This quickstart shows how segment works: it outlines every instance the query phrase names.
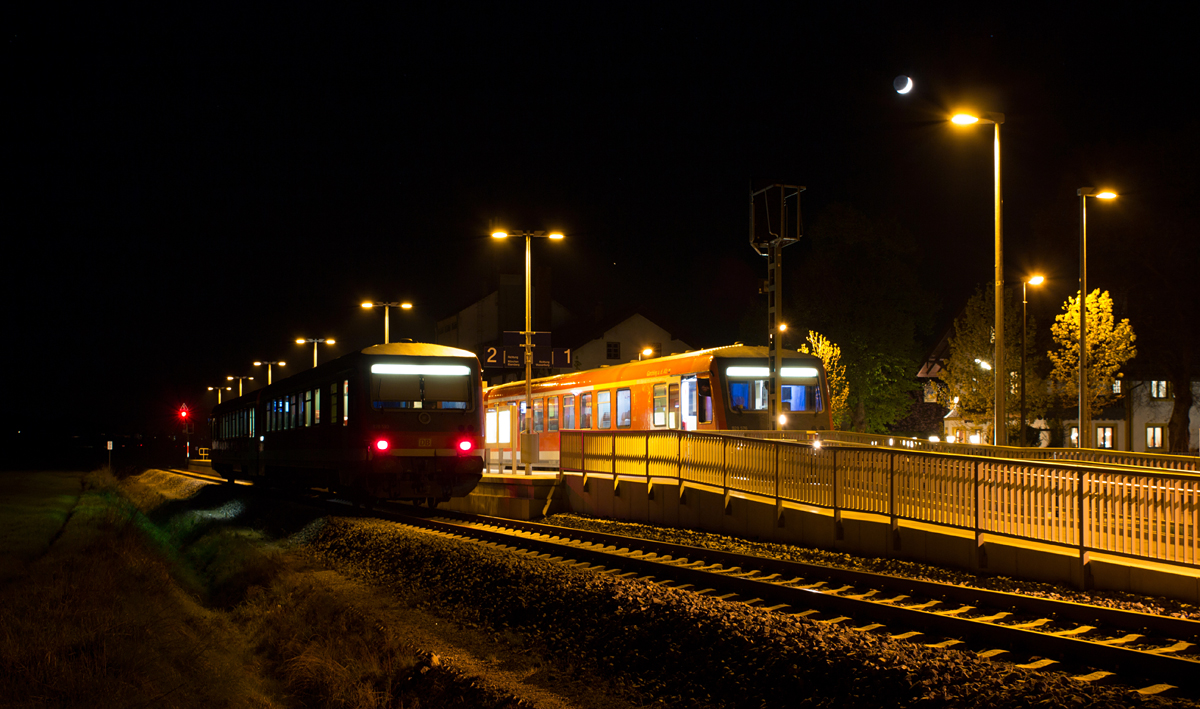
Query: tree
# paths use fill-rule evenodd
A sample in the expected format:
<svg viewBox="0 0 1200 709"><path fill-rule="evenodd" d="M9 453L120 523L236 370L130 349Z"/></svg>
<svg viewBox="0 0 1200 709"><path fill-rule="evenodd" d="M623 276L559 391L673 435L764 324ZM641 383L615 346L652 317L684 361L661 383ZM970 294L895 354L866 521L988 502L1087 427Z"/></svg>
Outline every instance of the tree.
<svg viewBox="0 0 1200 709"><path fill-rule="evenodd" d="M1088 410L1093 417L1120 397L1113 394L1113 382L1122 365L1138 353L1134 344L1136 337L1128 319L1116 323L1112 313L1112 301L1108 292L1097 289L1088 294L1086 301L1087 325L1087 389L1086 393ZM1064 312L1057 315L1052 331L1057 348L1048 353L1054 367L1050 375L1064 404L1078 403L1079 379L1079 294L1068 298L1064 306Z"/></svg>
<svg viewBox="0 0 1200 709"><path fill-rule="evenodd" d="M829 405L835 430L844 430L849 423L849 383L846 377L846 367L840 362L841 352L839 347L819 333L810 330L805 344L801 345L799 351L805 354L813 354L821 360L826 373L826 377L830 393Z"/></svg>
<svg viewBox="0 0 1200 709"><path fill-rule="evenodd" d="M969 300L963 312L954 322L953 334L949 342L949 354L940 378L946 387L938 389L938 402L950 409L957 409L964 419L982 427L987 438L991 440L995 414L994 329L994 290L980 286ZM1005 375L1012 384L1006 391L1005 407L1010 416L1008 425L1011 435L1014 425L1019 427L1021 359L1021 309L1019 304L1006 304L1004 329L1005 349ZM1025 368L1027 421L1044 415L1049 402L1046 386L1038 372L1042 361L1035 353L1036 319L1031 319L1025 338Z"/></svg>
<svg viewBox="0 0 1200 709"><path fill-rule="evenodd" d="M920 255L912 235L891 221L870 218L845 205L831 205L819 217L784 263L798 264L785 283L786 314L797 331L813 330L825 334L839 345L846 372L848 427L856 431L881 433L911 410L912 400L909 393L919 388L915 378L920 359L918 335L927 335L935 306L919 276Z"/></svg>

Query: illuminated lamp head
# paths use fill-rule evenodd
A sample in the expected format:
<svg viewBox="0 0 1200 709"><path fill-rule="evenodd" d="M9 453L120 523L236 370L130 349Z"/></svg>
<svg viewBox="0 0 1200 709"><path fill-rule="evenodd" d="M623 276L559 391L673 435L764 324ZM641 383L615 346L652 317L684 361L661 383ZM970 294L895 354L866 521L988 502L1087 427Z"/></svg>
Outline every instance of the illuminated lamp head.
<svg viewBox="0 0 1200 709"><path fill-rule="evenodd" d="M458 441L456 445L459 454L465 454L471 452L474 447L474 443L470 438L465 438Z"/></svg>
<svg viewBox="0 0 1200 709"><path fill-rule="evenodd" d="M380 439L375 442L375 447L378 451L382 452L386 451L389 447L389 441L385 439Z"/></svg>

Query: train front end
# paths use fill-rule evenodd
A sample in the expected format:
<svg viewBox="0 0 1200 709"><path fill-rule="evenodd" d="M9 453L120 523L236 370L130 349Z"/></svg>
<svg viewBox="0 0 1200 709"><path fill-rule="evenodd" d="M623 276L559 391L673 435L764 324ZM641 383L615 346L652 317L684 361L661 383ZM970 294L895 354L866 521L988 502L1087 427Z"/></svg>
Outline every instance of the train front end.
<svg viewBox="0 0 1200 709"><path fill-rule="evenodd" d="M360 376L366 379L362 431L366 439L365 476L354 484L378 498L441 501L469 494L482 477L484 438L481 370L477 358L467 351L421 344L414 354L366 357Z"/></svg>

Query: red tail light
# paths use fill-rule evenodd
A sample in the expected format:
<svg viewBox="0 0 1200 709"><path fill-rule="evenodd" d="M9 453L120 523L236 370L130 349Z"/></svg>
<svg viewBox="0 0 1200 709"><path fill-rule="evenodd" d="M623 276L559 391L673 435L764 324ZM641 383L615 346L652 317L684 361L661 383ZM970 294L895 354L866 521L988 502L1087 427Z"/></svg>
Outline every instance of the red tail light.
<svg viewBox="0 0 1200 709"><path fill-rule="evenodd" d="M381 452L386 451L389 447L389 441L385 439L380 439L375 442L375 448Z"/></svg>
<svg viewBox="0 0 1200 709"><path fill-rule="evenodd" d="M474 447L474 443L470 438L465 438L458 441L457 446L460 455L471 452Z"/></svg>

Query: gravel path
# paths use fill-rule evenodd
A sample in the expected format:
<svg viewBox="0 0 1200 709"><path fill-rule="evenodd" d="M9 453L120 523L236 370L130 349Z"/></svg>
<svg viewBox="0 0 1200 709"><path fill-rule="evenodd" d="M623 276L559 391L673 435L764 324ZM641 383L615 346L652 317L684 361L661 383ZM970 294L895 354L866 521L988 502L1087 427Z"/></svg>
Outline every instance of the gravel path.
<svg viewBox="0 0 1200 709"><path fill-rule="evenodd" d="M373 582L417 604L420 610L449 623L456 637L475 636L505 645L515 657L490 663L515 668L513 681L540 686L566 703L581 701L572 680L609 682L590 694L593 707L633 705L715 707L803 706L858 707L899 706L941 707L1128 706L1198 706L1187 700L1138 696L1122 688L1084 684L1060 674L1017 670L1010 664L980 660L968 652L935 649L784 614L768 613L740 604L536 559L485 545L412 530L382 520L330 518L308 535L309 547L324 561L344 573Z"/></svg>

